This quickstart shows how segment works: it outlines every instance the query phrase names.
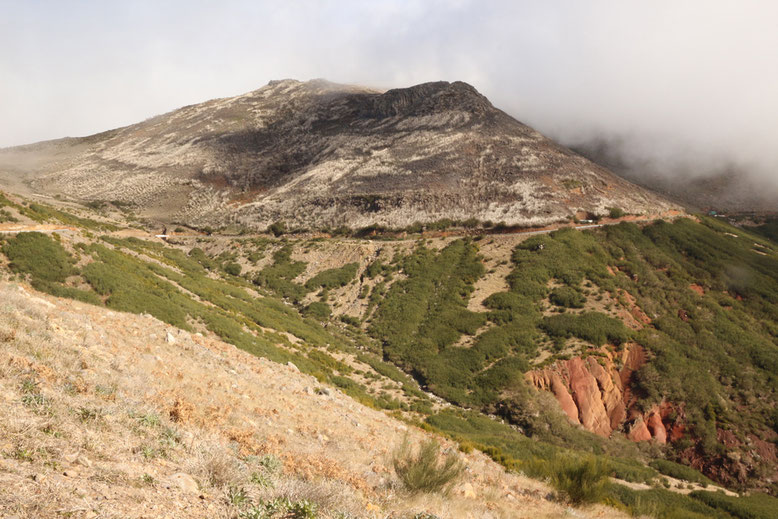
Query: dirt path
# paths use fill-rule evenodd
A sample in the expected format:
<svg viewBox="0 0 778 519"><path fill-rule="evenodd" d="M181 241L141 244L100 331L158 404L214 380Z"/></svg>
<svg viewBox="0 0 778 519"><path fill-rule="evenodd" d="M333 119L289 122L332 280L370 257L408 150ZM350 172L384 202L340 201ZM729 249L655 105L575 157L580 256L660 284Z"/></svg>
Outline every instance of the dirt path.
<svg viewBox="0 0 778 519"><path fill-rule="evenodd" d="M0 224L0 233L5 234L15 234L27 232L54 233L73 232L77 232L78 228L59 225L48 224L28 225L11 223L13 224Z"/></svg>
<svg viewBox="0 0 778 519"><path fill-rule="evenodd" d="M665 487L669 491L685 495L695 491L722 492L728 496L734 497L738 497L738 494L722 487L714 485L703 486L697 483L692 483L684 481L668 476L660 476L668 481L669 486ZM616 478L609 478L612 482L622 485L634 490L649 490L654 487L644 483L631 482Z"/></svg>

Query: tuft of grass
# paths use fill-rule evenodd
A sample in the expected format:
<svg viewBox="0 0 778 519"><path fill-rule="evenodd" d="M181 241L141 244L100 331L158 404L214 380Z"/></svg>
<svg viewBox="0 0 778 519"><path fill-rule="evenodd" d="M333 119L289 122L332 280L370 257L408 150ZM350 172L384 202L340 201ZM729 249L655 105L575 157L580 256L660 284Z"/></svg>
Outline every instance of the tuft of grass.
<svg viewBox="0 0 778 519"><path fill-rule="evenodd" d="M318 516L318 505L305 499L297 501L293 501L285 496L270 500L259 500L259 502L241 513L239 517L242 519L273 519L277 518L290 519L316 519Z"/></svg>
<svg viewBox="0 0 778 519"><path fill-rule="evenodd" d="M464 465L457 454L452 451L443 456L440 451L440 445L433 440L424 441L418 448L414 448L407 436L393 453L392 462L395 471L406 490L412 493L435 493L440 492L447 493L461 475L464 469Z"/></svg>
<svg viewBox="0 0 778 519"><path fill-rule="evenodd" d="M574 505L599 502L605 498L609 483L608 477L611 471L607 463L600 459L593 457L588 457L581 459L559 458L552 465L551 483L566 501Z"/></svg>
<svg viewBox="0 0 778 519"><path fill-rule="evenodd" d="M247 492L242 487L230 486L227 491L226 499L228 503L232 506L239 508L244 506L249 503L250 499Z"/></svg>
<svg viewBox="0 0 778 519"><path fill-rule="evenodd" d="M283 463L280 458L274 455L270 454L266 454L261 457L258 462L262 469L269 474L275 474L281 471L283 467Z"/></svg>
<svg viewBox="0 0 778 519"><path fill-rule="evenodd" d="M76 410L76 414L80 421L84 422L93 421L97 420L101 414L100 410L98 410L81 406Z"/></svg>

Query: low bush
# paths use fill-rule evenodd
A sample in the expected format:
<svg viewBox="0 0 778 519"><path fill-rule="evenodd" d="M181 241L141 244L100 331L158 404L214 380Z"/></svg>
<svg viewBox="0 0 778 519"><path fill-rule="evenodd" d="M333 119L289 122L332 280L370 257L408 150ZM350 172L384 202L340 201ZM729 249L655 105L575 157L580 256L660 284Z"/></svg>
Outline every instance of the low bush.
<svg viewBox="0 0 778 519"><path fill-rule="evenodd" d="M330 318L331 312L330 306L326 303L322 302L313 302L302 309L302 314L307 317L312 317L315 319L322 321L325 321Z"/></svg>
<svg viewBox="0 0 778 519"><path fill-rule="evenodd" d="M319 288L330 289L342 287L346 285L355 278L359 265L358 263L350 263L342 267L324 270L310 279L305 283L305 287L309 290L314 290Z"/></svg>
<svg viewBox="0 0 778 519"><path fill-rule="evenodd" d="M447 492L462 474L464 466L455 452L450 452L442 456L439 445L435 440L424 441L417 449L412 446L410 440L406 437L393 453L392 464L405 489L412 493L426 493Z"/></svg>
<svg viewBox="0 0 778 519"><path fill-rule="evenodd" d="M18 220L7 211L8 210L0 209L0 223L9 222L17 222Z"/></svg>
<svg viewBox="0 0 778 519"><path fill-rule="evenodd" d="M291 259L292 249L291 245L286 245L273 254L274 263L260 271L254 279L254 283L258 285L269 289L284 297L296 302L303 298L306 292L304 287L294 282L293 279L300 275L305 269L306 263L299 261L294 261Z"/></svg>
<svg viewBox="0 0 778 519"><path fill-rule="evenodd" d="M233 262L225 264L223 268L226 273L233 276L238 276L242 273L242 268L240 264Z"/></svg>
<svg viewBox="0 0 778 519"><path fill-rule="evenodd" d="M585 296L578 290L565 286L553 289L550 295L550 302L557 306L569 308L583 308L586 301Z"/></svg>
<svg viewBox="0 0 778 519"><path fill-rule="evenodd" d="M599 458L587 457L580 459L563 457L557 459L552 463L551 476L551 482L554 487L563 497L566 501L574 505L599 502L605 498L609 482L608 478L611 470L607 464Z"/></svg>
<svg viewBox="0 0 778 519"><path fill-rule="evenodd" d="M268 226L267 231L277 237L281 236L287 232L286 224L282 221L278 221Z"/></svg>

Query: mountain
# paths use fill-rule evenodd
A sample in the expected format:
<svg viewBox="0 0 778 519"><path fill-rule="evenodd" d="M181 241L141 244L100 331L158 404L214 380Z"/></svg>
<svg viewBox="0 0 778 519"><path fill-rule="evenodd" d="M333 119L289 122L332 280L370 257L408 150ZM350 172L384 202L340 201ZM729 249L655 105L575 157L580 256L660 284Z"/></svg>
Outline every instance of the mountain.
<svg viewBox="0 0 778 519"><path fill-rule="evenodd" d="M87 200L115 201L135 205L140 215L199 226L219 226L229 222L260 229L280 219L293 227L322 227L383 225L397 227L443 219L461 220L472 219L522 225L542 225L585 213L604 214L613 206L630 213L659 213L674 206L667 200L633 184L548 139L499 110L471 86L461 82L434 82L383 92L319 80L304 82L284 79L247 94L185 107L137 124L84 138L60 140L1 150L0 169L9 177L28 182L36 192Z"/></svg>

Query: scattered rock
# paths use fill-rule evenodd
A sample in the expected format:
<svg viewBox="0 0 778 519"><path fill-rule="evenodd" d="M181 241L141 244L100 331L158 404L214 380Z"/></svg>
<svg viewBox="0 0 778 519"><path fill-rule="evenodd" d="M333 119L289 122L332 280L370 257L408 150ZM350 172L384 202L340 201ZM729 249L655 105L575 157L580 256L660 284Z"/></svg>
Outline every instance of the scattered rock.
<svg viewBox="0 0 778 519"><path fill-rule="evenodd" d="M193 477L185 473L176 473L168 478L168 488L177 488L186 493L199 495L200 493L198 484Z"/></svg>
<svg viewBox="0 0 778 519"><path fill-rule="evenodd" d="M170 344L173 344L177 341L171 332L167 332L166 337L166 342Z"/></svg>
<svg viewBox="0 0 778 519"><path fill-rule="evenodd" d="M460 489L461 493L465 498L470 499L476 499L477 496L475 490L470 482L466 482L466 483L462 485Z"/></svg>
<svg viewBox="0 0 778 519"><path fill-rule="evenodd" d="M294 371L299 372L299 368L293 363L290 361L285 365Z"/></svg>
<svg viewBox="0 0 778 519"><path fill-rule="evenodd" d="M71 453L63 456L63 458L66 462L71 463L75 463L78 458L78 453Z"/></svg>

